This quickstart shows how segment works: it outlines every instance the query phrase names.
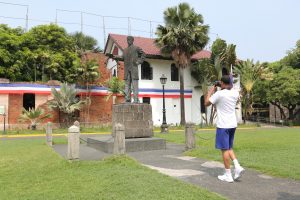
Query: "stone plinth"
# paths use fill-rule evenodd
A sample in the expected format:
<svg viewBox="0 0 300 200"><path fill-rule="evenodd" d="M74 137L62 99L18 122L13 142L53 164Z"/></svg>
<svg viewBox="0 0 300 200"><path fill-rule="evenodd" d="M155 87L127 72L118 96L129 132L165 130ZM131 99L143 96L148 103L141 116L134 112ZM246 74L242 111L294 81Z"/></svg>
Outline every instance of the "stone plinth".
<svg viewBox="0 0 300 200"><path fill-rule="evenodd" d="M153 135L153 129L152 112L152 108L150 104L143 104L125 103L123 104L117 104L113 105L112 114L112 127L115 127L115 124L119 123L124 125L125 129L125 138L135 138L152 137ZM111 132L114 133L114 130Z"/></svg>
<svg viewBox="0 0 300 200"><path fill-rule="evenodd" d="M146 151L155 150L159 150L166 149L166 141L165 139L157 138L132 138L130 139L125 139L125 151L128 152ZM107 153L113 153L114 147L114 139L111 135L106 137L102 136L103 137L91 137L87 138L87 145L94 148L104 152Z"/></svg>

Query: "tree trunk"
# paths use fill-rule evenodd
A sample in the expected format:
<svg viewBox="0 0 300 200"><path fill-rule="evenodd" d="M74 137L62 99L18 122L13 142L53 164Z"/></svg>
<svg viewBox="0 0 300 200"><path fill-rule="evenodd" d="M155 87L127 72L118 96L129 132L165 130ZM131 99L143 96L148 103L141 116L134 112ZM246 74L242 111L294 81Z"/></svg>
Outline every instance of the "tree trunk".
<svg viewBox="0 0 300 200"><path fill-rule="evenodd" d="M289 121L293 121L295 119L294 110L296 107L296 105L289 105L287 106L289 113L289 119L288 117Z"/></svg>
<svg viewBox="0 0 300 200"><path fill-rule="evenodd" d="M211 105L211 111L210 116L209 125L213 125L214 117L215 119L216 109L214 105Z"/></svg>
<svg viewBox="0 0 300 200"><path fill-rule="evenodd" d="M179 71L180 77L179 75L180 85L180 104L181 114L181 118L180 125L185 125L186 122L185 117L185 109L184 92L184 70L183 66L179 65Z"/></svg>
<svg viewBox="0 0 300 200"><path fill-rule="evenodd" d="M282 115L284 119L286 119L286 115L285 115L284 111L279 102L272 102L270 103L277 107L280 111L281 117Z"/></svg>

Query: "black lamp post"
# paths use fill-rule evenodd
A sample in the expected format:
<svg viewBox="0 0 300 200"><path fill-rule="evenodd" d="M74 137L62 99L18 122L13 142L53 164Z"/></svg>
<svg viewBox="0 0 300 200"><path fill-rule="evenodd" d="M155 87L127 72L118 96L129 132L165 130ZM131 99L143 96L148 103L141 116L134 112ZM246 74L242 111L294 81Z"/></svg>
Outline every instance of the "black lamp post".
<svg viewBox="0 0 300 200"><path fill-rule="evenodd" d="M161 133L168 133L168 126L166 122L166 116L165 101L165 96L164 85L166 84L167 78L163 73L160 79L161 85L162 83L163 93L163 111L162 109L163 113L163 121L161 127Z"/></svg>

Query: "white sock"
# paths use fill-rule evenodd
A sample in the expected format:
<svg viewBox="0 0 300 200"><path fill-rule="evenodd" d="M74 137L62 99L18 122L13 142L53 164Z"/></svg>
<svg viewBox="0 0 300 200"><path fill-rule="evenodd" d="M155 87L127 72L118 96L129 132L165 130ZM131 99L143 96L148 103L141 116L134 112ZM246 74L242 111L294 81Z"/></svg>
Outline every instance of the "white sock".
<svg viewBox="0 0 300 200"><path fill-rule="evenodd" d="M227 175L231 175L231 169L225 169L225 174Z"/></svg>
<svg viewBox="0 0 300 200"><path fill-rule="evenodd" d="M240 165L237 159L234 159L233 161L235 168L240 166Z"/></svg>

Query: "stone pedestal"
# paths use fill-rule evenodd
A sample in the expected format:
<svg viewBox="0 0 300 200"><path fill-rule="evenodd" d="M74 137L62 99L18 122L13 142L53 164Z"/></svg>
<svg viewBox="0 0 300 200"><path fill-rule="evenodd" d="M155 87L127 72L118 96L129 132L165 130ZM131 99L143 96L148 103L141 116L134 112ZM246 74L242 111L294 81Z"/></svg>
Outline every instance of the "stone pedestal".
<svg viewBox="0 0 300 200"><path fill-rule="evenodd" d="M124 125L125 129L125 137L126 139L131 138L137 138L152 137L153 135L153 129L152 112L152 108L150 104L130 103L124 103L122 104L117 104L113 105L112 114L112 127L115 127L115 124L119 123ZM112 132L114 135L114 130Z"/></svg>
<svg viewBox="0 0 300 200"><path fill-rule="evenodd" d="M161 150L166 149L166 140L161 138L155 138L151 137L153 138L135 138L125 139L125 152L135 152L142 151ZM111 136L103 136L99 137L88 137L87 140L87 145L93 148L97 149L106 153L114 153L114 144L115 142L113 137Z"/></svg>

